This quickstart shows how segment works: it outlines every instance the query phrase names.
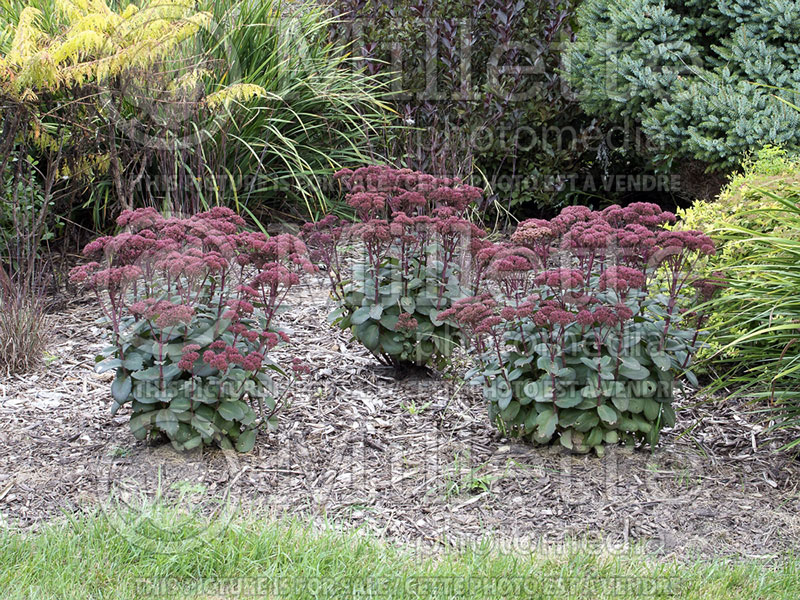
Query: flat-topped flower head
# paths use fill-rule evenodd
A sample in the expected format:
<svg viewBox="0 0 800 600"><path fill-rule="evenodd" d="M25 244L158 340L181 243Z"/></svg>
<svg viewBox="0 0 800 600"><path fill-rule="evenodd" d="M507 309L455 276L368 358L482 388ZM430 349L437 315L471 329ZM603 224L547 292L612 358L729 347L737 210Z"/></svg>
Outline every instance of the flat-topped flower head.
<svg viewBox="0 0 800 600"><path fill-rule="evenodd" d="M245 220L231 209L227 207L214 207L207 211L193 216L191 219L205 221L212 223L214 227L226 233L233 233L239 229L246 226Z"/></svg>
<svg viewBox="0 0 800 600"><path fill-rule="evenodd" d="M563 235L576 223L598 220L602 217L587 207L581 206L568 206L563 209L559 215L550 220L549 226L555 235Z"/></svg>
<svg viewBox="0 0 800 600"><path fill-rule="evenodd" d="M368 244L380 245L391 241L393 238L388 221L384 219L371 219L365 222L357 224L353 226L353 234Z"/></svg>
<svg viewBox="0 0 800 600"><path fill-rule="evenodd" d="M311 366L306 362L299 358L295 357L292 361L292 370L295 374L299 376L303 375L310 374L312 370Z"/></svg>
<svg viewBox="0 0 800 600"><path fill-rule="evenodd" d="M93 261L85 264L74 267L69 271L69 278L72 283L86 283L90 282L93 275L96 271L103 267L97 262Z"/></svg>
<svg viewBox="0 0 800 600"><path fill-rule="evenodd" d="M395 329L398 331L408 332L416 330L418 327L418 321L409 313L401 313L396 324Z"/></svg>
<svg viewBox="0 0 800 600"><path fill-rule="evenodd" d="M704 255L714 255L716 251L713 241L705 234L698 230L671 230L658 233L656 240L656 245L663 250L672 251L686 250L697 252Z"/></svg>
<svg viewBox="0 0 800 600"><path fill-rule="evenodd" d="M529 219L520 223L511 237L512 243L530 248L540 252L547 250L556 238L556 234L549 221L541 219Z"/></svg>
<svg viewBox="0 0 800 600"><path fill-rule="evenodd" d="M534 278L534 282L538 285L544 285L555 290L572 290L583 287L584 283L584 276L582 272L576 269L559 268L542 272Z"/></svg>
<svg viewBox="0 0 800 600"><path fill-rule="evenodd" d="M282 264L276 262L264 265L260 272L251 280L249 287L267 289L282 287L290 287L299 283L299 278L298 274L291 271Z"/></svg>
<svg viewBox="0 0 800 600"><path fill-rule="evenodd" d="M90 278L85 281L91 289L107 290L113 294L115 294L124 289L142 276L143 272L140 267L133 265L127 265L120 267L112 267L94 271Z"/></svg>
<svg viewBox="0 0 800 600"><path fill-rule="evenodd" d="M439 320L452 320L462 325L477 329L492 321L496 314L498 303L490 293L484 293L476 296L466 297L455 301L450 308L440 313L438 317Z"/></svg>
<svg viewBox="0 0 800 600"><path fill-rule="evenodd" d="M361 218L366 218L375 217L382 214L387 205L385 195L377 192L358 192L347 196L347 205L355 209Z"/></svg>
<svg viewBox="0 0 800 600"><path fill-rule="evenodd" d="M195 362L200 358L199 350L201 346L195 345L188 345L183 348L181 358L178 364L178 368L182 370L191 372L193 370Z"/></svg>
<svg viewBox="0 0 800 600"><path fill-rule="evenodd" d="M408 169L397 169L384 165L371 165L353 170L343 169L337 172L334 176L348 192L348 203L358 196L353 207L364 211L365 216L377 216L378 198L393 210L413 214L427 208L431 210L437 207L450 207L460 214L469 206L478 202L484 193L478 188L462 184L457 178L441 178ZM361 194L373 194L376 196L361 196Z"/></svg>
<svg viewBox="0 0 800 600"><path fill-rule="evenodd" d="M128 228L134 231L140 229L158 227L164 224L164 218L154 207L149 207L132 210L124 210L117 219L118 226L124 228Z"/></svg>
<svg viewBox="0 0 800 600"><path fill-rule="evenodd" d="M168 307L165 306L160 309L160 314L155 318L155 322L158 327L163 329L173 327L179 325L186 325L191 323L195 312L193 307L186 305L172 305Z"/></svg>
<svg viewBox="0 0 800 600"><path fill-rule="evenodd" d="M241 253L237 262L241 265L252 265L259 269L271 263L278 262L294 265L306 272L311 273L316 272L316 267L310 262L308 248L302 240L291 234L281 234L268 237L259 231L239 234L236 239L236 243Z"/></svg>
<svg viewBox="0 0 800 600"><path fill-rule="evenodd" d="M601 275L599 281L599 289L603 291L610 289L622 294L626 293L632 289L640 289L645 285L646 277L645 273L637 269L624 266L613 266L606 269Z"/></svg>
<svg viewBox="0 0 800 600"><path fill-rule="evenodd" d="M263 354L259 352L252 352L243 357L241 364L242 368L249 371L256 371L260 370L263 364L265 358Z"/></svg>
<svg viewBox="0 0 800 600"><path fill-rule="evenodd" d="M633 224L642 226L651 229L658 229L670 223L674 223L676 219L675 214L668 211L664 211L659 205L652 203L636 202L623 207L619 205L613 205L608 207L601 212L603 218L614 227L618 228L622 228L626 225Z"/></svg>
<svg viewBox="0 0 800 600"><path fill-rule="evenodd" d="M538 311L533 314L533 320L536 325L542 327L551 327L558 326L565 327L576 321L577 315L570 311L563 309L557 302L547 301L542 303Z"/></svg>
<svg viewBox="0 0 800 600"><path fill-rule="evenodd" d="M606 306L599 306L592 311L593 320L599 325L613 326L619 323L619 318L614 310Z"/></svg>
<svg viewBox="0 0 800 600"><path fill-rule="evenodd" d="M615 231L613 227L606 222L598 218L583 221L579 221L570 226L564 235L562 241L562 247L570 250L576 253L591 252L608 248L612 245L615 238Z"/></svg>
<svg viewBox="0 0 800 600"><path fill-rule="evenodd" d="M490 277L501 278L506 275L514 273L526 273L535 269L540 262L539 257L529 248L507 244L498 244L491 248L488 248L484 251L479 252L479 256L484 260L490 258L488 273Z"/></svg>
<svg viewBox="0 0 800 600"><path fill-rule="evenodd" d="M396 212L402 212L412 214L428 205L428 201L424 195L415 191L404 191L398 195L392 196L389 200L389 204L392 210Z"/></svg>

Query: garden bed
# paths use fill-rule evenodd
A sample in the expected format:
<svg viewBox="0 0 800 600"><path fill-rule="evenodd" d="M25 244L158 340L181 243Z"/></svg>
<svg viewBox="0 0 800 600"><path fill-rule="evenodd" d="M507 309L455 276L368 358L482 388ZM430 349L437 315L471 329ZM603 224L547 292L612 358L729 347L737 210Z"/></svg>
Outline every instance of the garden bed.
<svg viewBox="0 0 800 600"><path fill-rule="evenodd" d="M431 547L475 541L487 534L498 542L518 549L584 539L619 546L638 541L655 551L682 556L728 555L746 557L777 555L800 544L799 465L790 453L775 454L792 433L767 434L745 405L700 403L696 398L678 400L678 428L665 431L655 452L614 447L604 458L570 455L558 448L535 448L502 438L490 424L480 392L451 377L412 372L399 379L341 332L327 327L325 317L330 308L321 279L292 291L291 353L313 365L313 373L294 385L276 433L260 434L254 451L234 457L212 449L180 456L167 446L153 447L133 439L125 410L112 417L109 411L111 374L94 373L94 354L104 345L94 321L100 314L91 298L71 298L63 311L52 316L54 328L47 366L35 373L3 379L0 389L0 515L8 522L31 528L65 511L86 510L104 502L110 489L185 491L195 497L241 500L243 509L326 518L342 526L364 526L387 538Z"/></svg>

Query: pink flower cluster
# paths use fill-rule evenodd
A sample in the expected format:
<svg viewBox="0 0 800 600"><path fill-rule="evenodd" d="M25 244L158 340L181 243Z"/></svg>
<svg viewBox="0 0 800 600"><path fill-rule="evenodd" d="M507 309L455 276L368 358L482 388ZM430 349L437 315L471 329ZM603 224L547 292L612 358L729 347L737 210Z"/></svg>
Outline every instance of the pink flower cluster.
<svg viewBox="0 0 800 600"><path fill-rule="evenodd" d="M357 192L349 195L347 199L347 204L356 210L356 212L364 218L368 218L372 215L382 214L386 206L386 198L382 193L374 192Z"/></svg>
<svg viewBox="0 0 800 600"><path fill-rule="evenodd" d="M543 219L529 219L520 223L511 237L511 242L516 245L529 248L533 251L545 261L549 258L550 249L556 237L555 229L551 226L550 222Z"/></svg>
<svg viewBox="0 0 800 600"><path fill-rule="evenodd" d="M603 291L611 289L622 294L626 294L629 290L643 288L646 280L646 274L640 270L623 266L613 266L606 269L601 275L599 281L599 289Z"/></svg>
<svg viewBox="0 0 800 600"><path fill-rule="evenodd" d="M406 294L411 280L439 281L436 302L437 309L449 306L449 300L443 299L446 282L469 265L460 250L466 246L475 252L486 246L486 232L465 218L465 211L481 199L481 189L466 185L454 178L441 178L408 169L397 169L386 166L366 166L354 170L344 169L334 175L345 191L347 204L354 209L356 220L351 225L330 214L317 223L306 223L301 234L310 249L312 258L322 263L329 278L334 297L344 303L344 288L354 280L346 274L340 250L346 246L355 246L364 250L366 265L358 284L371 287L378 303L379 290L387 284L382 278L400 282ZM530 268L530 264L518 255L498 264L498 269L510 269L514 260L518 261L517 269ZM437 248L436 257L430 249Z"/></svg>
<svg viewBox="0 0 800 600"><path fill-rule="evenodd" d="M523 247L500 244L496 244L492 246L484 248L479 251L480 260L486 260L487 257L491 257L488 274L495 278L501 278L506 274L510 273L527 272L537 268L540 263L539 259L533 252L528 249Z"/></svg>
<svg viewBox="0 0 800 600"><path fill-rule="evenodd" d="M674 213L662 210L658 205L650 203L637 202L628 205L624 208L618 205L613 205L608 207L602 211L603 218L607 221L614 227L621 228L629 224L636 224L653 229L656 229L676 221L676 217Z"/></svg>
<svg viewBox="0 0 800 600"><path fill-rule="evenodd" d="M570 311L564 309L558 302L552 301L545 301L533 316L533 320L535 324L541 327L548 327L559 326L564 327L576 321L576 315Z"/></svg>
<svg viewBox="0 0 800 600"><path fill-rule="evenodd" d="M662 255L685 250L708 255L714 252L713 242L700 231L664 230L664 226L675 221L675 214L661 209L657 204L637 202L625 207L614 205L599 212L580 206L568 207L552 220L531 219L521 222L511 238L513 243L532 249L546 260L555 251L567 251L584 260L591 262L613 259L630 266L645 267L654 257L660 261Z"/></svg>
<svg viewBox="0 0 800 600"><path fill-rule="evenodd" d="M297 271L313 272L315 268L308 259L305 244L295 236L285 234L269 237L260 232L242 231L246 221L226 207L215 207L209 211L186 218L164 217L152 208L124 211L117 220L118 225L128 229L114 236L103 236L89 243L84 249L84 255L93 260L98 268L101 262L108 268L136 265L146 271L153 268L173 276L199 276L208 273L224 274L234 266L253 266L259 269L276 262L284 262ZM74 281L86 281L89 265L72 270Z"/></svg>
<svg viewBox="0 0 800 600"><path fill-rule="evenodd" d="M409 313L401 313L395 326L396 331L404 331L409 332L417 329L418 325L418 321Z"/></svg>
<svg viewBox="0 0 800 600"><path fill-rule="evenodd" d="M698 278L691 282L698 294L699 298L702 302L710 301L721 289L725 287L725 281L723 273L719 271L712 272L710 277Z"/></svg>
<svg viewBox="0 0 800 600"><path fill-rule="evenodd" d="M202 346L195 344L188 344L183 347L181 360L178 363L178 368L184 371L192 372L195 363L200 357L199 351Z"/></svg>
<svg viewBox="0 0 800 600"><path fill-rule="evenodd" d="M175 327L185 327L186 341L194 339L190 334L196 323L204 332L209 325L198 317L219 316L214 331L215 340L204 348L194 342L184 345L178 367L191 374L200 360L221 371L234 366L253 373L262 369L267 352L289 336L270 331L272 319L279 310L289 288L299 283L301 273L317 271L309 259L305 243L295 236L284 234L272 236L244 230L245 221L228 208L218 207L187 218L164 217L152 208L122 212L117 224L125 230L116 235L98 238L86 246L85 255L95 260L71 270L71 280L95 291L118 339L124 340L129 321L146 322L155 342L163 347L175 343Z"/></svg>
<svg viewBox="0 0 800 600"><path fill-rule="evenodd" d="M93 261L83 265L77 266L71 269L69 275L70 281L81 284L89 290L107 289L112 293L117 294L142 276L143 272L139 266L133 265L128 265L104 268L100 263Z"/></svg>
<svg viewBox="0 0 800 600"><path fill-rule="evenodd" d="M162 329L170 328L181 324L186 325L191 322L195 312L194 307L183 304L177 304L164 300L159 300L155 298L146 298L130 305L129 309L132 314L144 317L146 319L154 322L156 326Z"/></svg>
<svg viewBox="0 0 800 600"><path fill-rule="evenodd" d="M488 289L496 294L499 288L506 306L500 307L489 292L456 302L441 318L448 318L470 334L478 347L495 348L491 355L499 357L507 342L524 352L543 342L551 348L566 344L568 330L589 336L595 344L602 344L613 328L619 336L649 299L650 285L658 285L664 294L665 328L678 310L677 300L687 284L693 285L701 298L709 298L721 285L719 278L697 278L694 274L706 256L714 253L713 241L700 231L667 230L663 227L675 221L675 216L654 204L636 203L627 207L613 206L599 212L580 206L568 207L552 220L530 219L521 223L511 237L511 243L493 243L483 239L472 245L474 271L480 274L476 290ZM535 339L527 349L523 340ZM654 277L658 270L662 279Z"/></svg>
<svg viewBox="0 0 800 600"><path fill-rule="evenodd" d="M439 314L439 320L453 320L461 326L471 330L478 335L489 333L493 331L494 327L501 323L502 319L498 314L498 303L490 293L485 293L475 296L466 297L455 301L451 307Z"/></svg>
<svg viewBox="0 0 800 600"><path fill-rule="evenodd" d="M544 285L552 289L565 290L570 290L582 287L584 284L584 276L582 272L576 269L560 268L546 271L539 274L534 278L534 282L538 285Z"/></svg>
<svg viewBox="0 0 800 600"><path fill-rule="evenodd" d="M462 212L470 205L480 200L482 192L479 188L463 185L458 178L438 178L431 175L407 169L397 169L387 166L373 165L354 169L342 169L334 175L349 193L348 202L355 208L364 213L361 217L372 216L388 208L396 212L432 212L434 208L444 206L453 208L457 212Z"/></svg>
<svg viewBox="0 0 800 600"><path fill-rule="evenodd" d="M261 270L269 265L283 262L290 265L296 271L303 271L307 273L316 273L316 268L308 259L308 253L305 243L297 237L290 234L281 234L267 237L263 232L245 232L237 234L235 240L239 252L236 261L240 266L251 265Z"/></svg>
<svg viewBox="0 0 800 600"><path fill-rule="evenodd" d="M309 364L298 358L293 358L292 363L292 370L297 376L301 375L310 374L312 370L311 366Z"/></svg>
<svg viewBox="0 0 800 600"><path fill-rule="evenodd" d="M610 247L614 241L615 230L611 225L602 219L597 218L585 221L579 221L575 223L567 230L562 239L562 247L569 249L576 253L595 252L599 250L604 250Z"/></svg>
<svg viewBox="0 0 800 600"><path fill-rule="evenodd" d="M305 244L295 236L285 234L269 237L260 232L241 231L246 222L228 208L218 207L184 219L164 217L151 208L123 212L117 223L129 229L114 236L104 236L88 244L84 250L85 255L95 260L70 271L71 280L92 289L108 291L118 303L130 285L141 280L145 290L150 289L159 278L163 278L162 286L184 294L188 303L192 295L189 290L202 282L218 282L249 276L254 288L260 285L292 286L299 282L299 272L315 272L316 268L309 259Z"/></svg>
<svg viewBox="0 0 800 600"><path fill-rule="evenodd" d="M551 328L558 326L565 328L573 323L577 323L585 329L597 326L604 326L611 327L623 324L633 316L633 312L627 305L619 304L612 306L600 306L592 310L587 308L581 309L576 312L564 308L560 303L553 301L545 301L533 316L533 321L538 327Z"/></svg>
<svg viewBox="0 0 800 600"><path fill-rule="evenodd" d="M656 237L656 244L659 248L672 253L685 250L697 252L706 255L714 255L716 251L713 241L706 235L702 232L697 230L672 230L670 231L661 231Z"/></svg>
<svg viewBox="0 0 800 600"><path fill-rule="evenodd" d="M261 369L264 359L264 353L260 351L251 351L244 353L234 344L230 345L221 340L217 340L210 345L208 349L203 352L202 357L203 362L214 368L224 372L232 365L236 365L247 371L255 372ZM178 365L182 370L192 371L195 362L200 356L199 352L200 346L192 344L185 347L182 358Z"/></svg>

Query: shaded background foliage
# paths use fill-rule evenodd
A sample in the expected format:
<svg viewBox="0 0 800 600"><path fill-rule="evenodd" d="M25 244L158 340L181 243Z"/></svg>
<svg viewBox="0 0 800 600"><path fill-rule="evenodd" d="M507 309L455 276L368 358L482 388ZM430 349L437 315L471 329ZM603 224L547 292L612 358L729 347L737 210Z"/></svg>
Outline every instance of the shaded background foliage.
<svg viewBox="0 0 800 600"><path fill-rule="evenodd" d="M327 40L328 18L323 8L313 4L287 5L278 0L235 2L227 0L204 0L190 10L206 16L196 34L180 41L166 56L158 56L101 82L68 82L50 89L48 98L39 93L35 102L17 102L15 108L46 116L41 124L48 132L56 121L69 128L70 148L75 156L93 155L97 162L80 174L83 185L73 205L88 210L93 227L106 227L121 208L150 205L165 210L192 212L215 205L233 205L241 212L261 213L267 208L305 216L327 210L328 177L342 165L367 161L366 149L385 121L381 86L372 78L361 73L341 46ZM19 16L26 5L42 10L33 22L49 39L76 41L75 57L89 63L95 53L78 37L86 25L74 23L48 0L37 0L29 4L5 0L0 22L9 33L0 38L0 49L5 55L12 49ZM209 99L232 86L257 86L259 93L239 93L213 103ZM114 2L88 16L93 18L106 10L125 10L129 2ZM79 132L88 133L90 147L78 149L76 138ZM74 114L53 116L48 110L74 105ZM27 49L36 56L42 37L32 36ZM3 112L4 131L13 112L6 101ZM85 221L86 215L77 214L74 218Z"/></svg>
<svg viewBox="0 0 800 600"><path fill-rule="evenodd" d="M613 132L581 109L562 74L562 56L566 45L574 39L576 2L553 0L475 0L471 2L418 0L337 0L331 3L331 12L342 21L332 28L332 37L352 43L354 52L364 57L367 71L392 81L394 107L399 122L408 126L384 142L383 149L398 165L441 175L472 177L473 184L490 186L487 200L519 216L553 210L565 204L600 203L619 194L615 184L602 183L605 176L631 172L633 154L623 151L631 145L625 131Z"/></svg>

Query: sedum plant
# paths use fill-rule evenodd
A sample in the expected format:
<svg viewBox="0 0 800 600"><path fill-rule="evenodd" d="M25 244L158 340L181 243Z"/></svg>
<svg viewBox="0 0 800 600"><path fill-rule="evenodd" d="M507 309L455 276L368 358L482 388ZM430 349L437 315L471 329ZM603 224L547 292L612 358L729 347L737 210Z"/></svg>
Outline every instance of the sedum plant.
<svg viewBox="0 0 800 600"><path fill-rule="evenodd" d="M478 365L471 373L482 381L491 419L508 434L543 444L554 441L576 452L603 451L604 444L646 442L654 446L663 427L674 425L673 381L683 371L691 381L694 377L688 369L700 344L698 328L705 317L684 308L686 296L706 298L717 288L716 281L696 277L698 262L715 251L712 241L699 231L670 231L662 227L676 217L653 204L637 203L624 208L614 205L598 213L584 207L568 207L552 220L532 219L521 223L508 243L487 246L478 253L479 262L488 264L479 295L456 301L440 318L455 320L475 351Z"/></svg>
<svg viewBox="0 0 800 600"><path fill-rule="evenodd" d="M482 247L486 233L465 218L466 210L481 197L480 189L462 184L458 179L440 178L407 169L394 169L384 165L341 170L335 175L347 192L347 203L355 213L357 222L350 224L332 215L304 226L304 235L312 250L312 257L325 265L334 299L338 305L328 319L343 329L347 329L383 363L394 366L443 366L460 339L459 331L438 316L456 300L472 292L465 262L471 251ZM346 271L344 258L349 247L356 255L351 272Z"/></svg>
<svg viewBox="0 0 800 600"><path fill-rule="evenodd" d="M87 245L83 252L91 261L72 270L71 279L95 291L113 333L112 343L98 358L98 372L115 369L116 375L111 387L114 414L127 403L132 407L130 426L137 439L165 437L178 449L188 450L209 443L246 452L252 449L259 426L274 426L280 398L269 372L286 373L268 356L272 348L289 337L275 328L275 318L292 286L299 283L301 272L314 271L301 240L286 234L272 237L244 230L244 220L229 209L219 207L187 218L165 218L152 208L123 212L117 222L124 232L100 238ZM308 368L295 361L294 371L304 371Z"/></svg>

